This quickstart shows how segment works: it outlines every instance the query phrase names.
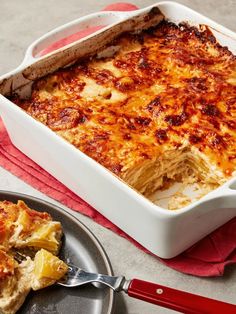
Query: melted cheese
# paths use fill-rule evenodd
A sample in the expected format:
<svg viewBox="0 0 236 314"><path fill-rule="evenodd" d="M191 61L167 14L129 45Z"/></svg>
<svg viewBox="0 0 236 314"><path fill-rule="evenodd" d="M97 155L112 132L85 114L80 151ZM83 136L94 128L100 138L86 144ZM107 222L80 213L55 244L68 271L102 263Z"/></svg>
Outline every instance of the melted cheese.
<svg viewBox="0 0 236 314"><path fill-rule="evenodd" d="M53 253L47 253L51 257L58 253L61 241L62 232L61 223L52 220L51 216L45 212L38 212L30 208L22 201L18 201L17 205L8 201L0 201L0 313L7 314L14 314L22 304L30 290L34 287L35 277L33 272L34 266L34 262L29 256L23 262L18 262L14 259L14 255L19 250L24 250L24 255L43 248ZM38 289L43 288L45 285L38 283ZM59 260L56 256L55 259L58 263ZM55 266L55 273L57 271ZM51 265L53 269L52 261Z"/></svg>
<svg viewBox="0 0 236 314"><path fill-rule="evenodd" d="M117 175L127 183L148 197L156 190L164 186L167 179L182 180L186 173L193 172L195 178L216 186L225 182L233 173L236 167L236 91L235 87L236 59L228 49L219 45L212 34L206 27L199 29L183 25L177 26L166 21L156 27L138 34L123 34L112 44L121 49L111 57L89 60L58 71L37 81L34 85L31 98L26 100L12 99L29 114L49 127L66 140Z"/></svg>

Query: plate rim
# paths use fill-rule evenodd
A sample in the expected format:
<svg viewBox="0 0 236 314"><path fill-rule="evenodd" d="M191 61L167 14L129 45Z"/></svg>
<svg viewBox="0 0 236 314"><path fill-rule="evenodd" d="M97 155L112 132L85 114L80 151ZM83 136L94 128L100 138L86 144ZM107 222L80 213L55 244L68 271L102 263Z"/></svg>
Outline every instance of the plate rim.
<svg viewBox="0 0 236 314"><path fill-rule="evenodd" d="M100 253L101 255L107 270L107 274L111 276L115 275L114 274L110 260L104 248L101 243L92 231L72 213L71 213L57 205L52 203L49 201L42 199L38 197L23 193L0 189L0 195L5 194L12 196L21 197L30 200L45 204L46 205L65 215L70 219L71 219L76 223L80 225L80 226L83 230L91 239ZM109 302L107 314L112 314L114 311L115 297L115 293L116 292L111 289L109 289ZM65 206L67 205L62 205ZM68 207L71 210L70 208Z"/></svg>

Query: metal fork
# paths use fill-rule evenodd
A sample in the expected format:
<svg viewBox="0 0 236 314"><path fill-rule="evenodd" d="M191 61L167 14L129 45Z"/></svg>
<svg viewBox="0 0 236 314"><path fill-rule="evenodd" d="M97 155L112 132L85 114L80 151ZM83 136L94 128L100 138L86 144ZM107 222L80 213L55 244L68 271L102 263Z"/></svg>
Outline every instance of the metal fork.
<svg viewBox="0 0 236 314"><path fill-rule="evenodd" d="M132 297L167 308L173 309L173 310L188 314L220 314L224 313L231 314L236 314L236 305L231 304L211 299L197 295L167 287L138 279L126 280L124 276L112 276L84 271L84 270L73 265L68 265L68 273L56 284L64 287L71 288L80 286L91 283L99 283L107 286L117 292L123 291ZM20 263L27 257L23 254L18 252L14 252L14 258Z"/></svg>
<svg viewBox="0 0 236 314"><path fill-rule="evenodd" d="M64 278L57 282L58 285L70 288L71 287L76 287L90 283L100 283L105 285L117 292L123 291L132 297L167 308L184 313L191 314L220 314L224 313L231 314L236 314L236 305L231 304L211 299L197 295L174 289L153 283L144 281L138 279L126 280L124 276L112 276L84 271L84 270L73 265L69 265L68 272Z"/></svg>
<svg viewBox="0 0 236 314"><path fill-rule="evenodd" d="M95 273L88 272L84 270L73 265L68 265L68 271L66 275L59 281L57 283L58 285L66 287L77 287L85 284L92 283L101 283L118 292L122 290L126 292L128 288L130 281L126 280L124 276L112 276Z"/></svg>

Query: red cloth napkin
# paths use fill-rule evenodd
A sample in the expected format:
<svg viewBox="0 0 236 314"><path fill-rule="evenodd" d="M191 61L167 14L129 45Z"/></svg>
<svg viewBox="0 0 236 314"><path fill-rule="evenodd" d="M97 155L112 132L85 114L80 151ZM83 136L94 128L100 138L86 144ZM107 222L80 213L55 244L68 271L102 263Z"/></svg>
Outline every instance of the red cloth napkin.
<svg viewBox="0 0 236 314"><path fill-rule="evenodd" d="M147 250L99 213L93 208L45 171L39 166L17 149L11 142L2 121L0 119L0 165L35 188L72 209L88 216L101 225L112 230L121 236L125 237L139 248L150 254ZM157 257L161 262L174 269L181 272L197 276L221 276L224 272L225 266L231 264L236 263L236 217L178 256L171 259L161 259ZM103 10L114 10L127 11L137 9L135 5L124 3L116 3L108 6ZM87 30L81 31L69 37L70 42L77 40L91 32ZM47 48L48 52L69 42L67 38ZM92 30L98 30L93 28Z"/></svg>

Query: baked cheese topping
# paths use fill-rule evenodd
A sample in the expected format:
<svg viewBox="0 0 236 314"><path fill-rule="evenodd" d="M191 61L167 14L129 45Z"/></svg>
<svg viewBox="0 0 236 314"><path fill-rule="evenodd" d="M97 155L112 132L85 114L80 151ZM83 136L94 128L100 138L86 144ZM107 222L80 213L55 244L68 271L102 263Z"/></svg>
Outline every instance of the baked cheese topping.
<svg viewBox="0 0 236 314"><path fill-rule="evenodd" d="M57 71L39 80L34 84L31 99L24 100L15 97L14 101L33 117L43 123L83 152L107 168L137 190L148 197L169 180L183 180L186 174L195 176L196 180L215 186L223 183L235 173L236 161L236 57L225 47L219 45L207 27L202 26L198 29L184 24L176 25L165 21L157 26L139 34L123 34L111 44L120 48L112 57L100 59L94 58Z"/></svg>
<svg viewBox="0 0 236 314"><path fill-rule="evenodd" d="M66 264L53 254L58 254L61 242L62 230L60 223L52 220L51 216L45 212L38 212L28 207L23 201L19 201L15 204L9 201L0 201L0 314L13 314L17 311L24 301L31 288L37 290L54 283L59 279L67 272L67 268ZM26 257L21 261L16 261L15 257L20 252ZM35 259L30 258L33 253L37 253ZM37 256L44 256L40 260Z"/></svg>
<svg viewBox="0 0 236 314"><path fill-rule="evenodd" d="M31 247L35 249L39 247L47 249L55 254L58 254L62 232L61 225L59 222L53 221L50 215L45 212L39 212L29 208L23 201L18 201L17 205L8 201L0 201L0 224L1 228L0 235L0 247L10 248L13 247L18 248Z"/></svg>

